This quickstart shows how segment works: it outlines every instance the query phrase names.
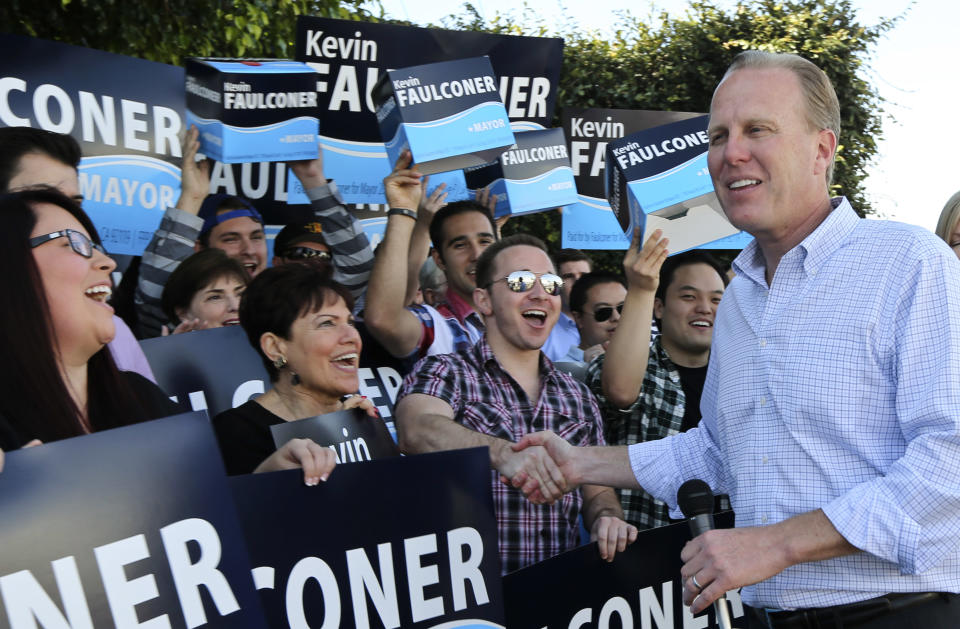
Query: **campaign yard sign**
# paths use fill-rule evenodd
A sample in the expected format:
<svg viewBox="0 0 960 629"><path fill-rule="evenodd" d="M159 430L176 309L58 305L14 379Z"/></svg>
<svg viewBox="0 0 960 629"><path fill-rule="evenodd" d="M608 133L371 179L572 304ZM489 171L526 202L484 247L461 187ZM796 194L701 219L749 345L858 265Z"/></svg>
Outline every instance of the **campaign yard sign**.
<svg viewBox="0 0 960 629"><path fill-rule="evenodd" d="M84 156L79 167L80 191L84 198L83 206L92 219L107 250L113 254L139 255L152 236L166 207L172 206L179 196L181 147L178 135L184 128L181 116L183 105L183 72L181 68L90 49L18 35L0 34L0 126L34 127L72 136L79 142Z"/></svg>
<svg viewBox="0 0 960 629"><path fill-rule="evenodd" d="M709 141L707 134L709 116L705 115L640 131L608 143L606 150L607 172L607 198L625 234L631 236L635 228L647 235L659 228L670 241L670 252L677 253L721 239L737 235L740 231L727 221L715 193L707 164Z"/></svg>
<svg viewBox="0 0 960 629"><path fill-rule="evenodd" d="M195 410L207 410L211 417L242 404L265 391L269 384L269 377L258 353L251 347L243 329L237 325L142 340L140 344L154 373L158 386L174 400Z"/></svg>
<svg viewBox="0 0 960 629"><path fill-rule="evenodd" d="M577 192L563 130L558 128L515 133L516 145L500 155L496 161L486 165L465 170L468 189L476 190L488 187L496 200L495 217L517 215L552 209L578 202Z"/></svg>
<svg viewBox="0 0 960 629"><path fill-rule="evenodd" d="M404 151L409 150L420 173L429 174L478 166L496 159L504 148L514 145L514 138L504 106L500 99L492 68L487 56L428 64L387 71L373 88L377 119L383 137L389 163L395 163Z"/></svg>
<svg viewBox="0 0 960 629"><path fill-rule="evenodd" d="M186 115L187 125L196 125L199 131L200 152L220 162L232 163L315 159L318 155L318 108L316 87L317 75L308 65L290 60L199 58L187 58L185 66Z"/></svg>
<svg viewBox="0 0 960 629"><path fill-rule="evenodd" d="M93 220L106 248L111 255L140 255L153 236L166 208L174 205L180 194L181 147L178 135L186 129L183 68L25 36L0 34L0 126L28 126L68 134L78 140L84 156L79 167L80 190L85 198L83 206ZM282 224L290 220L302 220L306 196L284 162L249 162L230 164L214 161L211 170L211 192L243 196L253 202L269 224ZM379 242L386 219L386 207L351 206L374 245ZM288 207L288 192L292 193L292 203L302 206Z"/></svg>
<svg viewBox="0 0 960 629"><path fill-rule="evenodd" d="M683 523L640 532L635 542L608 563L601 559L595 542L506 575L503 579L507 624L511 629L569 629L585 627L655 627L659 629L704 629L717 626L713 607L694 617L682 601L681 561L680 554L690 535L688 524ZM739 594L735 591L727 594L735 627L745 627L744 609ZM733 524L732 511L717 517L718 525L728 527Z"/></svg>
<svg viewBox="0 0 960 629"><path fill-rule="evenodd" d="M398 446L383 420L378 417L370 417L365 411L358 409L348 409L304 419L274 425L270 427L275 446L279 448L293 438L308 438L322 446L330 448L336 455L338 464L367 461L401 455Z"/></svg>
<svg viewBox="0 0 960 629"><path fill-rule="evenodd" d="M487 447L369 461L361 465L339 465L326 482L314 487L305 487L300 470L231 477L231 485L249 547L254 577L270 627L411 628L504 628L504 619L496 525L489 482L489 457Z"/></svg>
<svg viewBox="0 0 960 629"><path fill-rule="evenodd" d="M500 99L505 106L513 131L546 128L551 124L562 57L563 39L514 36L301 16L298 20L295 59L309 63L320 76L318 87L321 110L321 137L326 175L336 180L347 202L355 204L382 204L384 200L382 180L392 169L379 130L372 91L375 84L386 70L487 55L492 66ZM431 176L431 185L446 183L450 201L468 198L468 193L461 172Z"/></svg>
<svg viewBox="0 0 960 629"><path fill-rule="evenodd" d="M244 541L213 432L204 414L194 412L7 453L5 469L0 474L0 620L2 629L134 627L203 628L267 627L252 580Z"/></svg>
<svg viewBox="0 0 960 629"><path fill-rule="evenodd" d="M562 209L562 247L585 249L626 249L630 243L606 199L605 182L607 168L606 157L607 144L630 134L657 126L701 116L699 113L638 110L566 108L561 113L562 126L569 141L569 148L579 199L577 204ZM701 246L705 248L736 249L741 248L749 241L749 236L739 235Z"/></svg>
<svg viewBox="0 0 960 629"><path fill-rule="evenodd" d="M80 187L88 210L110 254L139 255L150 241L165 210L179 199L181 149L178 137L186 128L183 68L25 36L0 34L0 126L30 126L72 135L80 142L84 157L80 167ZM316 83L326 175L337 183L374 246L381 240L386 219L382 180L391 170L379 133L370 92L379 75L386 69L488 54L514 130L548 127L553 113L562 54L562 39L509 36L358 22L301 16L298 26L297 60L308 62L321 77ZM264 161L230 164L214 161L211 170L211 192L243 196L255 204L268 224L279 225L302 218L302 206L308 202L285 163ZM433 175L430 186L446 182L450 201L469 197L461 172Z"/></svg>

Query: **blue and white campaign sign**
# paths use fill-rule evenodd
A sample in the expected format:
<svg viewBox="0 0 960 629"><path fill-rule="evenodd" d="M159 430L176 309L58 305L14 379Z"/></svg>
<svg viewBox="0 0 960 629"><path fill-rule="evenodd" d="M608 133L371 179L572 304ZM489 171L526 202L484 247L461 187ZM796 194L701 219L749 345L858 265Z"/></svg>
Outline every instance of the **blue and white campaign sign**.
<svg viewBox="0 0 960 629"><path fill-rule="evenodd" d="M0 34L0 126L28 126L71 135L79 142L84 156L79 168L80 190L85 198L83 205L93 220L109 253L139 256L152 237L166 208L174 205L180 194L180 135L184 130L184 69L177 67L31 37ZM232 165L214 161L211 172L211 191L243 196L253 202L269 223L278 224L303 216L303 208L287 210L288 186L300 184L283 162L249 162ZM387 211L384 207L353 207L373 245L381 239ZM306 196L300 191L290 202L308 204Z"/></svg>
<svg viewBox="0 0 960 629"><path fill-rule="evenodd" d="M183 127L183 70L177 67L29 37L4 34L0 35L0 126L30 126L71 135L80 142L84 157L80 169L80 189L85 198L84 207L93 220L109 253L138 255L155 230L166 207L173 204L179 196L180 133Z"/></svg>
<svg viewBox="0 0 960 629"><path fill-rule="evenodd" d="M376 204L384 201L382 180L391 170L375 115L376 105L372 93L373 87L386 70L488 55L496 78L496 87L514 131L545 128L551 125L562 56L562 39L525 37L359 22L300 15L297 28L296 59L310 64L320 75L321 134L326 175L337 181L345 199L351 203ZM447 181L450 201L468 198L462 175L456 170ZM436 175L431 178L432 186L441 182Z"/></svg>
<svg viewBox="0 0 960 629"><path fill-rule="evenodd" d="M80 143L84 157L80 172L84 203L111 254L139 255L159 224L163 211L179 198L180 135L185 129L185 74L182 68L30 37L0 34L0 126L32 126L74 136ZM391 170L376 123L370 90L384 69L489 54L514 131L548 126L553 114L563 40L486 34L301 17L298 52L321 76L317 85L326 176L335 179L349 204L375 246L381 238L386 217L382 180ZM256 205L268 224L280 225L303 218L303 207L288 207L288 193L294 181L284 162L259 162L236 164L212 163L211 192L243 196ZM461 171L432 175L431 188L446 181L450 201L469 197ZM306 204L306 196L291 196L290 204ZM92 157L109 158L90 163Z"/></svg>
<svg viewBox="0 0 960 629"><path fill-rule="evenodd" d="M646 235L658 229L670 240L670 251L676 253L702 246L716 240L737 235L741 232L727 221L714 190L707 163L709 140L707 133L708 116L704 115L642 130L608 143L606 151L606 185L607 198L625 234L632 234L636 228Z"/></svg>
<svg viewBox="0 0 960 629"><path fill-rule="evenodd" d="M267 627L253 582L242 533L212 429L204 413L189 413L7 453L0 485L0 629L124 627L207 628Z"/></svg>
<svg viewBox="0 0 960 629"><path fill-rule="evenodd" d="M420 65L387 71L375 85L374 100L377 106L376 114L389 162L395 163L402 153L409 150L414 163L420 172L430 174L483 165L497 158L502 150L514 144L514 137L504 105L500 99L489 58L484 56Z"/></svg>
<svg viewBox="0 0 960 629"><path fill-rule="evenodd" d="M180 183L180 167L152 156L134 156L111 155L107 156L92 156L83 158L78 170L81 192L84 196L83 207L90 215L100 234L106 248L112 253L132 255L141 252L151 239L167 207L173 207L179 195ZM127 208L121 212L116 211L118 207Z"/></svg>
<svg viewBox="0 0 960 629"><path fill-rule="evenodd" d="M489 480L489 456L487 447L411 456L380 459L335 468L328 481L315 487L305 487L300 470L232 477L230 482L248 543L254 577L270 627L304 627L448 629L501 629L505 627L496 526Z"/></svg>
<svg viewBox="0 0 960 629"><path fill-rule="evenodd" d="M562 113L562 124L570 146L570 156L579 195L579 202L562 210L562 246L581 249L626 249L630 242L606 198L605 179L607 171L606 156L607 144L630 134L654 127L701 116L697 113L635 110L565 108ZM700 248L741 249L751 240L747 234L736 234L729 237L699 245ZM681 251L671 246L672 253Z"/></svg>
<svg viewBox="0 0 960 629"><path fill-rule="evenodd" d="M512 629L568 629L592 627L704 629L717 626L713 607L694 617L682 601L682 589L680 552L690 537L689 525L683 523L640 532L634 543L608 563L601 559L595 542L506 575L503 579L507 624ZM738 592L728 592L734 627L745 627L744 610ZM732 511L717 516L718 526L727 527L733 524ZM548 600L549 604L530 604Z"/></svg>
<svg viewBox="0 0 960 629"><path fill-rule="evenodd" d="M464 174L470 189L475 190L489 186L496 203L494 213L496 217L518 215L552 209L576 203L578 197L563 130L556 128L515 133L516 145L502 153L495 162L477 168L465 170Z"/></svg>
<svg viewBox="0 0 960 629"><path fill-rule="evenodd" d="M232 163L315 159L318 154L317 135L318 131L316 73L303 63L286 60L262 59L188 58L186 62L186 124L198 126L200 151L219 162Z"/></svg>

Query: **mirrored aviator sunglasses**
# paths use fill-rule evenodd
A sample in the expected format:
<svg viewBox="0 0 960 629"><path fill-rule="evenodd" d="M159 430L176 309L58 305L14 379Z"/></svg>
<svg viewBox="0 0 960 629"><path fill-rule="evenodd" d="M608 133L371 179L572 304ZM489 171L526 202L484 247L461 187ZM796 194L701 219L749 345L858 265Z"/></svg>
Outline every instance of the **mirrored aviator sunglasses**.
<svg viewBox="0 0 960 629"><path fill-rule="evenodd" d="M309 259L316 260L331 260L331 255L329 252L300 246L290 248L285 251L283 257L290 260L305 260Z"/></svg>
<svg viewBox="0 0 960 629"><path fill-rule="evenodd" d="M70 229L65 229L59 231L50 233L35 237L30 239L29 244L33 248L50 241L62 237L67 237L71 248L74 252L86 258L91 258L94 250L107 255L105 249L100 245L93 242L84 234L78 231Z"/></svg>
<svg viewBox="0 0 960 629"><path fill-rule="evenodd" d="M508 288L513 292L521 293L531 290L534 286L535 281L539 278L540 283L546 293L552 296L558 295L563 284L563 279L554 273L546 273L538 275L531 271L514 271L505 278L500 278L505 281Z"/></svg>
<svg viewBox="0 0 960 629"><path fill-rule="evenodd" d="M596 322L603 322L609 320L613 313L614 307L610 306L606 306L598 308L593 312L593 316ZM623 302L615 307L618 314L622 314L623 306Z"/></svg>

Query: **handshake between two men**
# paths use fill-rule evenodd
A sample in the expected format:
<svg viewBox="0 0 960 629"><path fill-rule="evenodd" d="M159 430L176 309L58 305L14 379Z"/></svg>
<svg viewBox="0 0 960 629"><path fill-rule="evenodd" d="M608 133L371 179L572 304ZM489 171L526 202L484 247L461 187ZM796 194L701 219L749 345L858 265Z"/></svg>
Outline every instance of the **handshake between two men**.
<svg viewBox="0 0 960 629"><path fill-rule="evenodd" d="M603 446L575 447L551 431L525 434L520 441L512 445L513 452L526 454L526 460L519 459L515 462L516 470L512 476L501 474L502 482L519 489L528 500L535 504L552 504L566 493L573 491L586 483L617 487L636 487L637 483L631 471L627 447Z"/></svg>
<svg viewBox="0 0 960 629"><path fill-rule="evenodd" d="M859 552L838 533L822 510L816 509L770 525L706 531L689 541L681 552L683 589L683 600L693 614L698 614L724 596L726 592L765 581L798 564L819 561ZM502 481L518 489L534 504L550 504L581 485L591 484L622 488L640 488L630 456L630 446L599 446L577 447L550 431L527 434L511 448L516 452L529 452L531 463L509 478L502 476Z"/></svg>

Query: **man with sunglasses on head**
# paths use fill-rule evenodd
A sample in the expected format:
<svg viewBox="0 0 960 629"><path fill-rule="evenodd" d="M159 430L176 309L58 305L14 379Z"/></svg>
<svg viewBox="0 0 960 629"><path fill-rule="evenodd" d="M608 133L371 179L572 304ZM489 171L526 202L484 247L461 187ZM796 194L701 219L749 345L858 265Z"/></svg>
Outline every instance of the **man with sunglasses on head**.
<svg viewBox="0 0 960 629"><path fill-rule="evenodd" d="M571 347L563 361L585 364L605 351L607 343L617 328L620 318L626 293L626 283L623 278L604 272L586 273L580 277L569 294L571 314L579 332L579 344Z"/></svg>
<svg viewBox="0 0 960 629"><path fill-rule="evenodd" d="M715 314L728 281L721 265L706 251L694 250L667 257L667 240L656 230L640 251L638 232L623 261L629 288L620 304L622 318L612 335L606 354L598 356L588 365L586 381L597 397L603 414L606 442L612 445L625 445L660 439L697 426L701 418L700 403L710 354ZM668 506L641 489L618 490L627 520L642 530L664 526L678 521L670 518ZM660 331L651 344L651 315L655 320ZM717 499L718 509L730 509L726 496Z"/></svg>
<svg viewBox="0 0 960 629"><path fill-rule="evenodd" d="M219 248L240 262L253 278L267 267L267 248L262 216L248 200L230 195L210 195L210 162L195 160L199 149L198 130L193 126L185 135L182 147L181 195L176 205L166 211L158 229L144 252L135 294L140 337L157 336L166 320L160 301L163 287L173 270L192 253L207 248ZM291 162L287 164L300 181L311 204L303 210L302 223L295 220L290 223L303 225L312 222L320 226L329 247L335 280L347 286L358 299L365 290L373 262L373 255L368 239L358 221L344 207L335 183L324 176L321 147L318 159Z"/></svg>
<svg viewBox="0 0 960 629"><path fill-rule="evenodd" d="M486 324L484 336L468 350L424 358L404 382L395 410L401 451L415 453L483 446L489 447L492 489L498 522L500 555L504 574L540 561L579 545L578 517L581 513L604 559L609 560L636 538L636 528L626 523L616 494L609 488L586 485L551 506L533 505L524 498L521 480L511 487L499 479L529 478L540 484L562 483L562 478L543 448L516 453L510 447L524 435L546 427L579 446L604 444L597 402L583 383L556 369L541 349L560 315L562 282L541 240L520 233L488 246L476 262L476 284L472 300Z"/></svg>

